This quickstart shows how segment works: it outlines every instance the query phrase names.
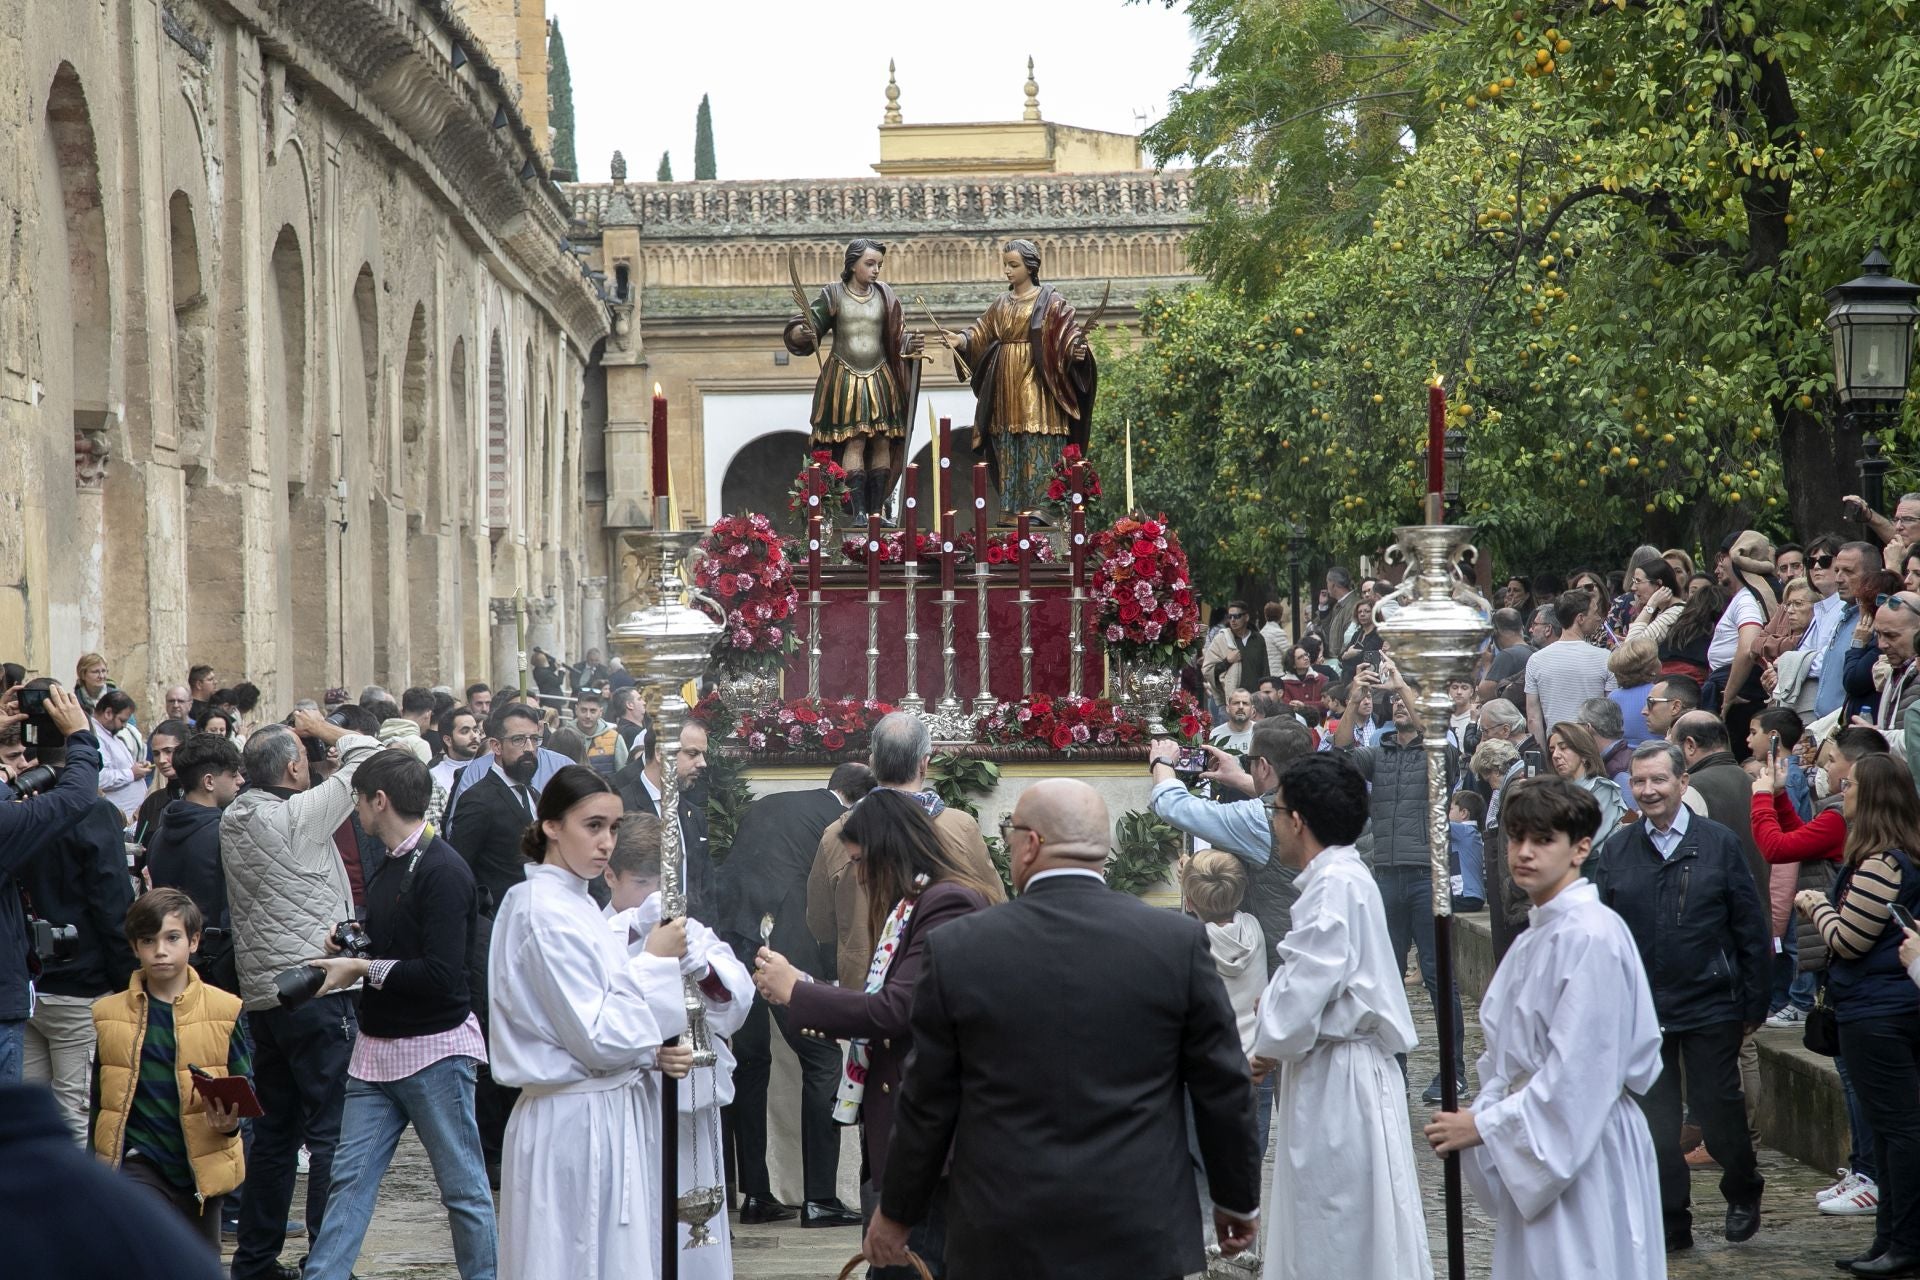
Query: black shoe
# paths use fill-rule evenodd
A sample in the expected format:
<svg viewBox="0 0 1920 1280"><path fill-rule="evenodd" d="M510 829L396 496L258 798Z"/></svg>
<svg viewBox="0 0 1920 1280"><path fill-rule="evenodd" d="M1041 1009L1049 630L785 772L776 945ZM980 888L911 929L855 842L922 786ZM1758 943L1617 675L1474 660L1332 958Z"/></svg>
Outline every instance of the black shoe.
<svg viewBox="0 0 1920 1280"><path fill-rule="evenodd" d="M1693 1249L1694 1245L1694 1239L1690 1228L1677 1231L1670 1231L1666 1233L1665 1242L1665 1252L1670 1253Z"/></svg>
<svg viewBox="0 0 1920 1280"><path fill-rule="evenodd" d="M1749 1239L1757 1232L1760 1221L1759 1203L1729 1205L1725 1221L1725 1240L1736 1244Z"/></svg>
<svg viewBox="0 0 1920 1280"><path fill-rule="evenodd" d="M1423 1102L1431 1106L1441 1105L1443 1098L1443 1079L1437 1072L1422 1095ZM1463 1078L1456 1081L1456 1100L1464 1102L1470 1093L1466 1082Z"/></svg>
<svg viewBox="0 0 1920 1280"><path fill-rule="evenodd" d="M849 503L848 514L854 527L851 531L857 535L865 530L867 511L867 502L866 471L849 471L845 475L849 493Z"/></svg>
<svg viewBox="0 0 1920 1280"><path fill-rule="evenodd" d="M1858 1276L1879 1277L1920 1277L1920 1255L1896 1250L1890 1249L1879 1257L1851 1264L1851 1273Z"/></svg>
<svg viewBox="0 0 1920 1280"><path fill-rule="evenodd" d="M831 1200L807 1201L802 1211L800 1224L803 1228L861 1226L862 1219L859 1213L848 1208L836 1198Z"/></svg>
<svg viewBox="0 0 1920 1280"><path fill-rule="evenodd" d="M748 1196L743 1199L739 1212L739 1221L744 1225L757 1225L787 1220L795 1217L796 1211L791 1207L770 1199Z"/></svg>
<svg viewBox="0 0 1920 1280"><path fill-rule="evenodd" d="M1855 1265L1871 1261L1879 1257L1884 1250L1870 1248L1868 1252L1853 1257L1834 1259L1834 1265L1837 1270L1850 1273Z"/></svg>

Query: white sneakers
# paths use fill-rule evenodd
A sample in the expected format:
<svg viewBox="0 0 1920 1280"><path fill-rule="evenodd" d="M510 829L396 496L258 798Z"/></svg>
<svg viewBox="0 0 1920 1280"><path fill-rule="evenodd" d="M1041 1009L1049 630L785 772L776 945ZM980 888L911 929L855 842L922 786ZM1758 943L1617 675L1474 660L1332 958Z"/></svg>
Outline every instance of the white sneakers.
<svg viewBox="0 0 1920 1280"><path fill-rule="evenodd" d="M1844 1216L1871 1215L1877 1211L1879 1200L1877 1184L1872 1178L1840 1169L1840 1180L1816 1194L1816 1200L1821 1213Z"/></svg>
<svg viewBox="0 0 1920 1280"><path fill-rule="evenodd" d="M1807 1013L1790 1004L1765 1020L1764 1027L1772 1029L1790 1029L1804 1026Z"/></svg>

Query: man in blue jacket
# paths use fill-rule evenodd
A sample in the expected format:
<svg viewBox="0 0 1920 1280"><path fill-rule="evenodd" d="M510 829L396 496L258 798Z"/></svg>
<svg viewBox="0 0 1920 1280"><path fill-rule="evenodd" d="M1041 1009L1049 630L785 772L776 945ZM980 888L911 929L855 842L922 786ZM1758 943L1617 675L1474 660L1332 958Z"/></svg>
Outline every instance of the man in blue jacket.
<svg viewBox="0 0 1920 1280"><path fill-rule="evenodd" d="M35 681L25 688L46 688L45 722L31 721L17 710L21 689L10 690L0 702L0 724L21 724L47 735L47 742L64 739L66 765L55 784L44 793L11 803L0 803L0 1084L20 1082L23 1072L26 1022L32 1008L31 981L38 968L20 896L13 877L29 860L80 821L99 797L100 751L78 699L56 683ZM15 801L14 779L9 777L4 800Z"/></svg>
<svg viewBox="0 0 1920 1280"><path fill-rule="evenodd" d="M1640 1102L1646 1115L1658 1165L1667 1250L1692 1248L1689 1173L1680 1150L1683 1074L1688 1102L1702 1129L1707 1149L1723 1170L1720 1187L1727 1204L1725 1239L1743 1242L1757 1231L1763 1185L1746 1123L1738 1060L1741 1041L1765 1020L1770 990L1770 920L1738 835L1718 823L1691 813L1682 800L1687 787L1686 760L1678 747L1661 739L1635 749L1630 768L1634 797L1644 821L1618 830L1600 849L1595 880L1602 901L1623 917L1639 948L1663 1032L1662 1074Z"/></svg>

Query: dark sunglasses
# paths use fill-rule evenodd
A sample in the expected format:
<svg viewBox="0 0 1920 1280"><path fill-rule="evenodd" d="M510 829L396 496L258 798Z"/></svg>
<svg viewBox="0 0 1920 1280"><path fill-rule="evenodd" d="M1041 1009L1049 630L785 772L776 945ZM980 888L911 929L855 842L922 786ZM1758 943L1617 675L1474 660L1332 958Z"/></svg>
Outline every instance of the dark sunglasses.
<svg viewBox="0 0 1920 1280"><path fill-rule="evenodd" d="M1808 557L1807 563L1810 567L1821 568L1830 567L1834 562L1835 554L1821 554Z"/></svg>

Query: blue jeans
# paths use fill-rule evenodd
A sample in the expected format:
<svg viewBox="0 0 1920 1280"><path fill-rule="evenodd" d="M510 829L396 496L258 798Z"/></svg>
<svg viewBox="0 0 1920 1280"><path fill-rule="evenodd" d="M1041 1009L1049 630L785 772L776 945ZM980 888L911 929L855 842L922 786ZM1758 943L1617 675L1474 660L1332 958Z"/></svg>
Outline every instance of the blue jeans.
<svg viewBox="0 0 1920 1280"><path fill-rule="evenodd" d="M359 1254L374 1208L380 1183L389 1166L401 1135L410 1121L428 1155L451 1226L457 1267L462 1280L494 1280L497 1256L496 1222L475 1115L476 1062L470 1057L446 1058L400 1080L377 1083L348 1078L339 1142L334 1153L327 1215L302 1272L305 1280L346 1280Z"/></svg>
<svg viewBox="0 0 1920 1280"><path fill-rule="evenodd" d="M25 1019L13 1020L0 1020L0 1084L17 1084L23 1081Z"/></svg>
<svg viewBox="0 0 1920 1280"><path fill-rule="evenodd" d="M1798 966L1796 929L1789 927L1782 938L1782 950L1773 957L1773 979L1769 1010L1770 1015L1778 1013L1789 1004L1803 1013L1814 1007L1815 977L1813 973L1801 971Z"/></svg>
<svg viewBox="0 0 1920 1280"><path fill-rule="evenodd" d="M1396 971L1404 974L1409 946L1417 950L1421 978L1437 1020L1441 1015L1441 1002L1437 984L1435 936L1430 869L1426 867L1396 866L1375 868L1374 876L1382 897ZM1456 983L1450 998L1456 1056L1454 1067L1457 1079L1465 1081L1463 1016Z"/></svg>

